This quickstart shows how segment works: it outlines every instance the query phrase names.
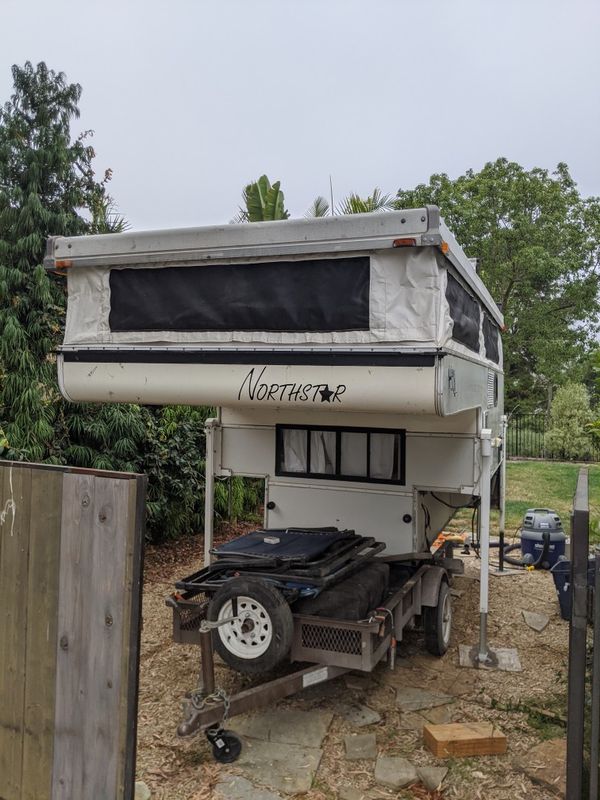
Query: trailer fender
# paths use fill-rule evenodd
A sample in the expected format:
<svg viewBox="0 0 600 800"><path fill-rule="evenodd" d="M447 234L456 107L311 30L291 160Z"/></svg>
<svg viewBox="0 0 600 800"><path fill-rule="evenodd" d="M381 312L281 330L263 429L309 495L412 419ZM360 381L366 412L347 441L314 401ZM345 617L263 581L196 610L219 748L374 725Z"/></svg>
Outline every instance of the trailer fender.
<svg viewBox="0 0 600 800"><path fill-rule="evenodd" d="M427 569L422 579L421 590L421 606L432 607L437 606L440 587L443 580L448 581L447 571L441 567L432 566Z"/></svg>

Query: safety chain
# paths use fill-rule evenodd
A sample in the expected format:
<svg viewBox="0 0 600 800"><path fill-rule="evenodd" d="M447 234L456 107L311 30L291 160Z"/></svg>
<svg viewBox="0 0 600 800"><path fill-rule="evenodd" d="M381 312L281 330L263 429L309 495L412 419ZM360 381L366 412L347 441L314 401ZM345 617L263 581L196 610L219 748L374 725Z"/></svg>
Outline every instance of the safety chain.
<svg viewBox="0 0 600 800"><path fill-rule="evenodd" d="M221 702L223 703L223 713L220 725L222 729L228 717L231 703L229 695L222 688L216 688L215 691L209 694L204 694L202 689L198 689L191 692L189 699L193 708L197 711L202 711L206 706L216 705Z"/></svg>

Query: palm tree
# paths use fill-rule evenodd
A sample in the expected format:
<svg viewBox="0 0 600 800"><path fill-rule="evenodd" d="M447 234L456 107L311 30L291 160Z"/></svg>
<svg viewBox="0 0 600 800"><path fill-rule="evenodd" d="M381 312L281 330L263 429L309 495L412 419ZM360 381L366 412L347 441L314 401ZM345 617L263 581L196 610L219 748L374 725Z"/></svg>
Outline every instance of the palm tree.
<svg viewBox="0 0 600 800"><path fill-rule="evenodd" d="M394 208L394 198L388 194L383 194L379 188L375 187L371 195L364 198L355 193L352 193L342 200L336 209L336 213L342 215L354 214L390 210Z"/></svg>
<svg viewBox="0 0 600 800"><path fill-rule="evenodd" d="M317 196L309 208L303 216L307 219L318 217L325 217L331 213L328 201L322 196Z"/></svg>

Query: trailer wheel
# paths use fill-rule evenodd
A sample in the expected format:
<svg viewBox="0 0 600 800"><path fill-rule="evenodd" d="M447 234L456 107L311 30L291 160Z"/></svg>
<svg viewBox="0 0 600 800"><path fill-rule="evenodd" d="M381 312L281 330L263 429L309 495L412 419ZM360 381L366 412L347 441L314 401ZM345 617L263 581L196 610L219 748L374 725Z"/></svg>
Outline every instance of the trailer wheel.
<svg viewBox="0 0 600 800"><path fill-rule="evenodd" d="M289 605L281 593L269 583L254 577L236 577L226 583L214 594L207 611L207 620L218 621L234 617L238 618L215 628L213 641L216 651L229 666L244 674L254 675L270 671L284 659L290 650L293 631L293 619Z"/></svg>
<svg viewBox="0 0 600 800"><path fill-rule="evenodd" d="M437 605L433 607L423 607L423 620L425 635L425 644L427 651L436 656L443 656L448 648L451 634L452 612L452 607L450 590L447 580L442 580L440 584Z"/></svg>

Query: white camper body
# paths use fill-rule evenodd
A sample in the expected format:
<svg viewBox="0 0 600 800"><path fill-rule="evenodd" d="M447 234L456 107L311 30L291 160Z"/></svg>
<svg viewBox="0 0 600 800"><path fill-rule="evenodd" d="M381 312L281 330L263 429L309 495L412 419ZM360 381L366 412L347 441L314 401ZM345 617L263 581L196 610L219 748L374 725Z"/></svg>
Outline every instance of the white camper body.
<svg viewBox="0 0 600 800"><path fill-rule="evenodd" d="M354 529L386 543L386 556L425 553L457 507L483 495L482 481L499 466L503 387L501 314L471 264L441 220L436 207L378 214L141 233L50 239L46 267L68 274L68 306L65 339L57 360L61 390L70 401L213 405L217 411L207 427L207 555L212 544L212 482L240 474L265 479L265 527L332 526ZM492 455L489 470L482 457L481 435L491 429Z"/></svg>

